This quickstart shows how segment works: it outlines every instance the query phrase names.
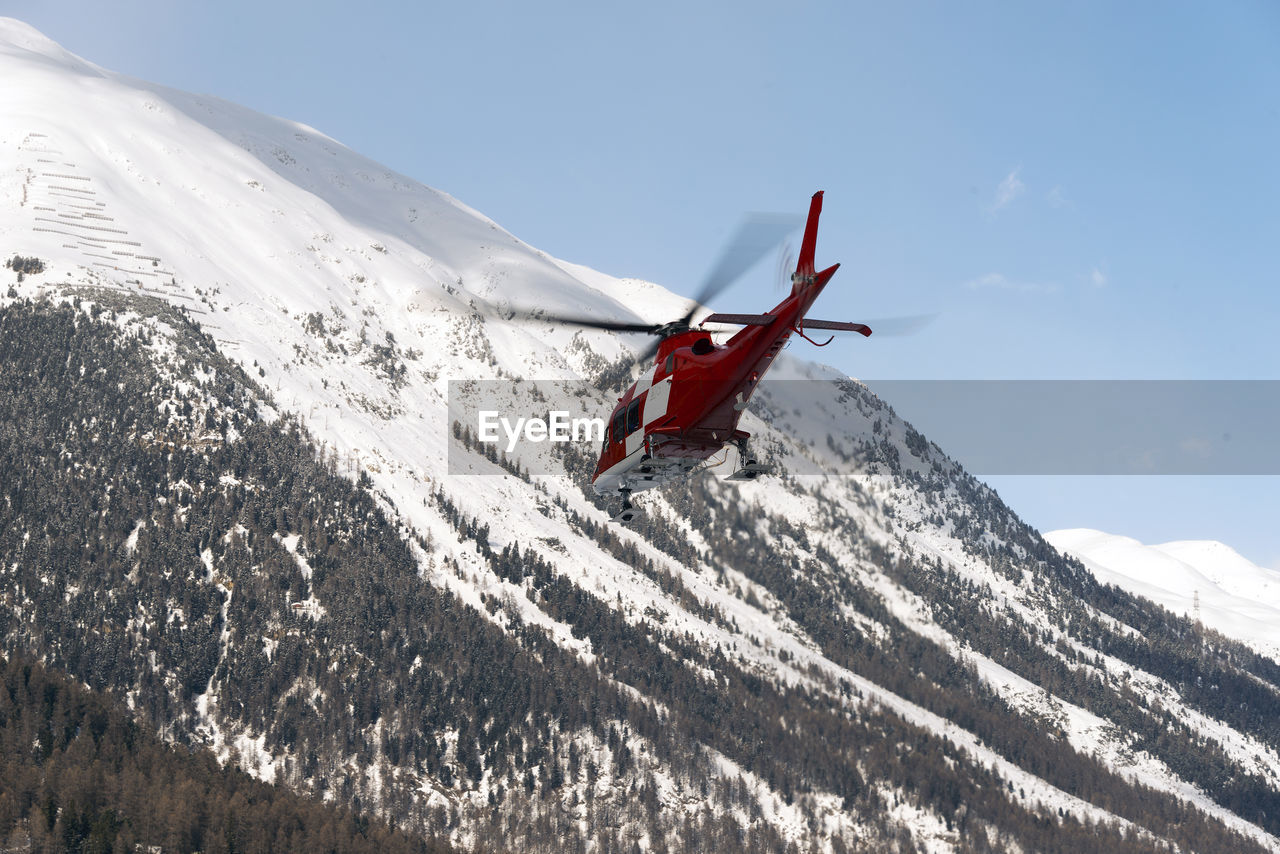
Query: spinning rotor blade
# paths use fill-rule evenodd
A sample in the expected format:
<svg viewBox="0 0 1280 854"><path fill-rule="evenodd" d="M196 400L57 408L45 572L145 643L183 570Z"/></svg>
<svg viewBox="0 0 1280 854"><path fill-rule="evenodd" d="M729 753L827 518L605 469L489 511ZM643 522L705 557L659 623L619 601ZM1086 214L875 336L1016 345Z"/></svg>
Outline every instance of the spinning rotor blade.
<svg viewBox="0 0 1280 854"><path fill-rule="evenodd" d="M790 240L786 240L779 249L777 267L775 273L775 291L782 292L788 290L792 283L791 279L796 267L796 259Z"/></svg>
<svg viewBox="0 0 1280 854"><path fill-rule="evenodd" d="M660 337L636 356L636 363L643 368L653 362L664 337L689 330L693 316L701 307L725 289L783 241L787 234L795 230L802 221L799 217L783 214L751 214L746 217L736 230L683 318L660 324L620 321L582 316L560 315L525 309L512 309L492 313L505 315L506 319L537 321L626 333L643 333ZM753 323L763 322L757 319Z"/></svg>
<svg viewBox="0 0 1280 854"><path fill-rule="evenodd" d="M642 333L661 336L638 354L627 373L634 369L634 365L645 366L651 364L665 335L667 325L605 320L583 316L574 316L550 314L539 310L509 309L502 313L506 320L517 319L544 322L626 333ZM617 381L616 377L610 384Z"/></svg>
<svg viewBox="0 0 1280 854"><path fill-rule="evenodd" d="M782 242L788 234L796 229L802 221L799 217L786 214L770 214L759 213L748 215L740 225L727 245L699 292L694 298L694 304L682 320L686 326L700 307L710 301Z"/></svg>
<svg viewBox="0 0 1280 854"><path fill-rule="evenodd" d="M890 336L894 337L911 335L916 333L931 323L939 316L935 313L918 315L898 316L868 320L867 324L874 330L877 337Z"/></svg>
<svg viewBox="0 0 1280 854"><path fill-rule="evenodd" d="M657 324L651 324L611 320L581 316L556 315L538 311L516 309L511 312L511 317L525 320L540 321L611 331L656 334L661 327Z"/></svg>
<svg viewBox="0 0 1280 854"><path fill-rule="evenodd" d="M638 354L634 364L639 366L642 373L645 368L652 364L658 352L663 339L658 339L645 348L642 352Z"/></svg>
<svg viewBox="0 0 1280 854"><path fill-rule="evenodd" d="M786 235L798 227L800 219L792 215L780 214L753 214L746 217L735 232L685 315L678 320L662 324L627 322L581 316L558 315L523 309L512 310L508 319L516 317L527 320L566 324L586 328L629 333L643 333L663 336L687 330L694 315L702 305L725 289L775 247L783 241Z"/></svg>

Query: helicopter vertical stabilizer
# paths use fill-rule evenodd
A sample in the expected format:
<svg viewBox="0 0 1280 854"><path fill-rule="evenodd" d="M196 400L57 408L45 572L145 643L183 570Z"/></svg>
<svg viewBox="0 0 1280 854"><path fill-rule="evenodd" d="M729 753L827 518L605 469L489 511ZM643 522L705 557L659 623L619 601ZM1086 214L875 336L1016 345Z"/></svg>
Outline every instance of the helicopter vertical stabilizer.
<svg viewBox="0 0 1280 854"><path fill-rule="evenodd" d="M792 294L798 294L808 284L814 282L815 272L814 263L815 259L818 224L822 206L823 191L819 190L813 195L800 250L796 269L792 277L793 286Z"/></svg>
<svg viewBox="0 0 1280 854"><path fill-rule="evenodd" d="M822 206L823 191L817 191L812 198L796 269L792 277L792 296L797 296L812 288L813 292L809 298L810 302L817 295L838 269L839 263L820 271L815 271L814 261L816 252L816 242L818 225Z"/></svg>

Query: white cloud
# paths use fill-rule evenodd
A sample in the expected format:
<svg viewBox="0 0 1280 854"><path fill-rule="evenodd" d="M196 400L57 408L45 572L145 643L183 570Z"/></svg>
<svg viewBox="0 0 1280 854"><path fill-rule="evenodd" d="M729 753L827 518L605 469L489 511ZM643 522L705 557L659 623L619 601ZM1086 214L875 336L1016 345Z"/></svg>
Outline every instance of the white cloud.
<svg viewBox="0 0 1280 854"><path fill-rule="evenodd" d="M1030 293L1049 293L1058 291L1058 286L1053 283L1042 283L1019 281L1012 280L1000 273L992 272L964 282L964 286L970 290L987 289L995 289L1015 291Z"/></svg>
<svg viewBox="0 0 1280 854"><path fill-rule="evenodd" d="M1090 274L1090 281L1093 286L1098 288L1105 287L1109 281L1108 277L1104 271L1095 265Z"/></svg>
<svg viewBox="0 0 1280 854"><path fill-rule="evenodd" d="M1212 451L1213 447L1212 443L1202 437L1188 437L1179 441L1179 449L1188 454L1193 454L1202 457L1206 456Z"/></svg>
<svg viewBox="0 0 1280 854"><path fill-rule="evenodd" d="M997 186L994 200L991 208L993 212L1002 209L1024 193L1026 187L1019 177L1021 166L1017 166Z"/></svg>
<svg viewBox="0 0 1280 854"><path fill-rule="evenodd" d="M1057 209L1073 207L1071 202L1065 195L1060 185L1055 185L1046 195L1046 200L1051 207Z"/></svg>
<svg viewBox="0 0 1280 854"><path fill-rule="evenodd" d="M990 287L1007 287L1007 279L1003 274L997 273L988 273L965 282L965 287L972 289L976 289Z"/></svg>

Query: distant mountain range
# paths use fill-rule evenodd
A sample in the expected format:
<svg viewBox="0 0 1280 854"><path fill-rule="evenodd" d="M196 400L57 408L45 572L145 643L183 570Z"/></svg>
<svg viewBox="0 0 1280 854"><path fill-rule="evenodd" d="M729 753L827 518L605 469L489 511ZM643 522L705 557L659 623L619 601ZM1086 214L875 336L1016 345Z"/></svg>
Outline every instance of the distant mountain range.
<svg viewBox="0 0 1280 854"><path fill-rule="evenodd" d="M513 413L546 408L534 380L574 381L584 413L605 415L637 344L621 335L499 320L507 306L650 320L681 316L686 301L654 283L615 279L538 252L463 203L370 161L310 127L101 70L14 20L0 20L0 256L25 259L0 285L0 633L6 655L32 657L108 695L150 731L297 792L388 820L421 839L485 851L1280 851L1280 665L1249 637L1217 629L1208 612L1254 594L1211 575L1190 551L1173 555L1218 586L1200 590L1201 622L1159 590L1109 585L1097 554L1068 558L860 383L801 359L782 358L742 423L780 475L737 485L713 469L644 497L645 521L634 530L617 528L587 483L595 449L570 444L511 458L475 444L449 415L450 390L496 389ZM876 475L811 475L830 459L864 462ZM529 474L534 461L565 473Z"/></svg>
<svg viewBox="0 0 1280 854"><path fill-rule="evenodd" d="M1157 603L1175 614L1189 617L1227 636L1241 641L1276 660L1280 660L1280 572L1257 566L1223 543L1212 541L1181 541L1149 546L1130 538L1088 529L1067 529L1045 533L1045 539L1061 551L1080 560L1103 584L1112 584Z"/></svg>

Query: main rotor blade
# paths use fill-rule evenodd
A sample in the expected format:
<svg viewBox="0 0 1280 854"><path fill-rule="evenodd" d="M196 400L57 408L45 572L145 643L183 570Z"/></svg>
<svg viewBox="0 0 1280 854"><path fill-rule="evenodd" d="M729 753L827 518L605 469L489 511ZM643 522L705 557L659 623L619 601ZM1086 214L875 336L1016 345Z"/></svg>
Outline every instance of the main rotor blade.
<svg viewBox="0 0 1280 854"><path fill-rule="evenodd" d="M642 375L647 367L652 364L664 339L658 339L645 348L637 357L634 363L640 367Z"/></svg>
<svg viewBox="0 0 1280 854"><path fill-rule="evenodd" d="M577 326L587 328L623 332L657 334L660 325L620 321L582 316L557 315L535 310L511 309L511 318Z"/></svg>
<svg viewBox="0 0 1280 854"><path fill-rule="evenodd" d="M757 213L748 215L739 226L694 299L694 304L682 321L687 324L700 306L704 305L725 289L783 241L788 234L796 229L803 220L799 217L788 214Z"/></svg>

